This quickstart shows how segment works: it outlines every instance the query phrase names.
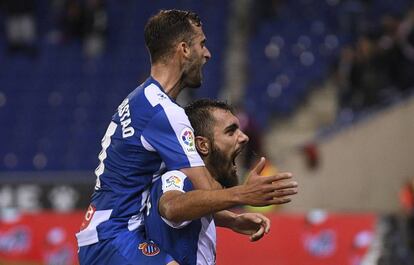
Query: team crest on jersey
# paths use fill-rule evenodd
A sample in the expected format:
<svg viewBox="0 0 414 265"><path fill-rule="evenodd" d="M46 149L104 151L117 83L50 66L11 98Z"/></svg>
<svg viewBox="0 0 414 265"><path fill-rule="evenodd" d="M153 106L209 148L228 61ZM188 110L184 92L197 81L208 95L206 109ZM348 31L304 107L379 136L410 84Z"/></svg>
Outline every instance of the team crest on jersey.
<svg viewBox="0 0 414 265"><path fill-rule="evenodd" d="M193 133L189 128L185 128L181 133L181 139L184 144L184 146L183 146L187 154L192 153L196 153L194 134Z"/></svg>
<svg viewBox="0 0 414 265"><path fill-rule="evenodd" d="M149 256L154 256L160 253L160 250L158 246L153 242L145 242L140 244L139 244L138 248L141 250L144 255Z"/></svg>

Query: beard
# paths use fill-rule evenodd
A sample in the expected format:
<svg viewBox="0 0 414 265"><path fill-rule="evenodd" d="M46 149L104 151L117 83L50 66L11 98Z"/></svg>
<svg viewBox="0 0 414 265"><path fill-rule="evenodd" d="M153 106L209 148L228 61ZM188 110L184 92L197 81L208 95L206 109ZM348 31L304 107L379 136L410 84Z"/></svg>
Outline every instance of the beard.
<svg viewBox="0 0 414 265"><path fill-rule="evenodd" d="M194 58L188 68L188 70L185 74L185 79L184 77L186 87L193 88L198 88L201 86L202 82L202 70L203 64L201 60L197 60Z"/></svg>
<svg viewBox="0 0 414 265"><path fill-rule="evenodd" d="M209 162L207 166L208 170L213 174L218 182L224 187L229 188L238 185L238 177L236 171L232 170L233 168L232 161L225 156L219 149L215 147L213 142L212 146Z"/></svg>

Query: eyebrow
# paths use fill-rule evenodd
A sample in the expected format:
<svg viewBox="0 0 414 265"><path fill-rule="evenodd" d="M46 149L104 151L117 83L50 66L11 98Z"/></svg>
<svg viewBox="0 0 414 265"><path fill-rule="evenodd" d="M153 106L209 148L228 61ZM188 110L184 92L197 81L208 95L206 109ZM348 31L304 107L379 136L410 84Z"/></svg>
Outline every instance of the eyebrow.
<svg viewBox="0 0 414 265"><path fill-rule="evenodd" d="M225 128L224 130L226 133L231 131L235 131L240 127L235 123L234 123L230 125Z"/></svg>

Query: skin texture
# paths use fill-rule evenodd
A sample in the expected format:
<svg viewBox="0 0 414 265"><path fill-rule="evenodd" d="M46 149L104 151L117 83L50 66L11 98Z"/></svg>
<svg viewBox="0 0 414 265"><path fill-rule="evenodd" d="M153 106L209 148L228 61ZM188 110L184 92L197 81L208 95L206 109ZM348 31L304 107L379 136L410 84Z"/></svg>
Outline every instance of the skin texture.
<svg viewBox="0 0 414 265"><path fill-rule="evenodd" d="M164 193L160 199L159 210L161 215L171 221L176 222L181 222L185 220L191 220L199 218L205 215L214 213L224 208L225 202L217 203L218 199L223 193L232 194L236 189L243 188L244 196L248 197L251 196L251 204L258 203L263 196L267 196L265 200L281 203L288 202L291 195L296 194L297 190L297 184L293 181L283 181L292 178L291 173L284 173L279 176L274 176L269 183L267 178L260 176L260 171L263 169L265 160L263 158L251 172L246 184L232 188L226 189L208 191L200 190L196 190L185 193L177 191L171 191ZM205 163L208 170L214 173L219 182L228 187L237 185L237 172L234 160L248 141L248 137L239 129L239 121L231 112L220 109L211 110L215 121L212 129L212 133L214 140L199 136L196 136L196 146ZM249 235L251 241L259 240L264 234L269 232L270 228L270 220L263 215L254 213L236 214L229 212L225 218L217 217L215 219L217 225L227 227L238 233ZM180 217L184 215L188 218L183 220ZM269 193L263 193L263 191L269 191Z"/></svg>
<svg viewBox="0 0 414 265"><path fill-rule="evenodd" d="M189 49L188 62L183 68L183 73L185 82L184 83L185 86L191 88L197 88L201 86L202 82L202 68L205 63L211 58L211 54L205 45L206 41L206 38L201 28L201 27L192 26L195 33L195 35L191 43L188 48ZM184 49L188 47L182 47Z"/></svg>
<svg viewBox="0 0 414 265"><path fill-rule="evenodd" d="M169 96L175 99L184 88L198 88L202 82L202 69L205 63L211 58L211 54L206 45L206 38L201 27L193 26L194 36L191 42L192 43L182 42L177 43L172 53L168 56L166 60L163 60L151 66L151 76L159 82Z"/></svg>
<svg viewBox="0 0 414 265"><path fill-rule="evenodd" d="M214 118L215 122L212 132L213 138L209 139L205 138L204 140L209 147L209 150L202 150L199 148L200 152L205 158L205 163L209 165L215 165L208 168L209 170L224 187L231 187L238 184L237 168L234 161L236 157L242 150L249 140L248 136L241 131L239 121L230 111L220 109L216 109L211 111Z"/></svg>

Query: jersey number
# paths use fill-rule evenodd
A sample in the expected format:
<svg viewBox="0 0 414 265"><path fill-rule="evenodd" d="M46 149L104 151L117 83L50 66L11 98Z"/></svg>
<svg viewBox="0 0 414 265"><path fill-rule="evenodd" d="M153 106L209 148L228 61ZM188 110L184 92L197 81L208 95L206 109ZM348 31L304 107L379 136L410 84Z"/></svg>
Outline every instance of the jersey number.
<svg viewBox="0 0 414 265"><path fill-rule="evenodd" d="M110 144L112 135L114 134L117 126L115 122L111 122L108 127L106 132L101 142L102 149L99 155L100 164L99 165L95 170L95 174L97 177L95 188L95 190L96 190L100 189L101 185L99 176L104 172L105 167L104 160L106 159L107 155L106 151Z"/></svg>

